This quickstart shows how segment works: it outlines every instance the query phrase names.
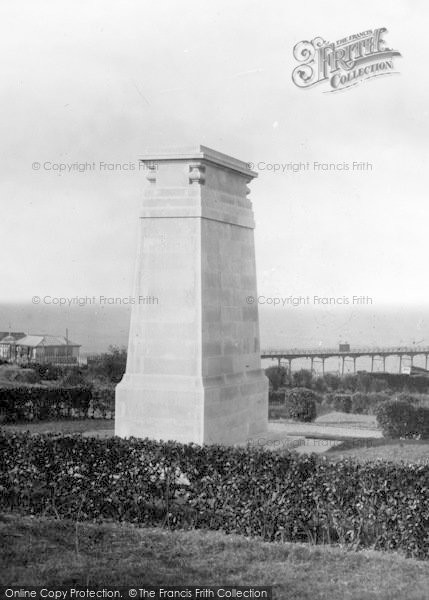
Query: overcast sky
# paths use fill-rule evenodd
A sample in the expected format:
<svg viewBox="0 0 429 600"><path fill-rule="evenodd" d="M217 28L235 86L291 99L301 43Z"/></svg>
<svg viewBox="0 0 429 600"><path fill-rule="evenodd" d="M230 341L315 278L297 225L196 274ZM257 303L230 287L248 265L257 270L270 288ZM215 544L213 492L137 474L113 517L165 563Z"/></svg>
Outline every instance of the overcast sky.
<svg viewBox="0 0 429 600"><path fill-rule="evenodd" d="M1 162L1 301L30 301L33 295L131 295L136 243L138 208L146 178L136 170L57 173L44 168L44 163L136 163L146 148L200 143L241 159L258 163L366 161L374 164L371 172L323 172L273 173L261 170L251 192L257 225L256 242L259 292L268 296L310 294L342 295L361 294L373 297L377 304L426 305L429 296L428 257L428 138L429 82L427 39L429 5L422 0L340 2L230 1L103 0L82 2L3 0L0 6L1 80L0 138L3 148ZM394 62L399 75L377 78L335 94L323 93L325 86L299 90L290 78L296 63L291 52L296 42L319 36L332 41L376 27L387 27L386 44L403 55ZM43 166L33 171L34 161Z"/></svg>

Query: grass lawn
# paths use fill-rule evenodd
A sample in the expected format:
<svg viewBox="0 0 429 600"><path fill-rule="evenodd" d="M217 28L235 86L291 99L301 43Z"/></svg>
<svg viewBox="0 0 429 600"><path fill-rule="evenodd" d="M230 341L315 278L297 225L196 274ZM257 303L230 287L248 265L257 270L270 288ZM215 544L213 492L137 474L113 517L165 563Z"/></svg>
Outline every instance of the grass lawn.
<svg viewBox="0 0 429 600"><path fill-rule="evenodd" d="M8 586L41 585L53 588L57 586L86 585L95 587L129 585L273 585L275 599L314 600L425 600L429 586L429 566L427 562L405 559L399 555L371 551L353 552L331 547L286 543L268 543L216 532L190 531L169 531L155 528L139 529L128 525L106 524L78 524L78 545L76 549L75 522L5 515L0 518L0 537L4 540L0 552L1 583Z"/></svg>
<svg viewBox="0 0 429 600"><path fill-rule="evenodd" d="M370 429L378 429L376 416L371 415L367 415L347 413L336 411L331 411L317 417L314 423L321 425L341 426Z"/></svg>
<svg viewBox="0 0 429 600"><path fill-rule="evenodd" d="M114 430L114 419L64 419L55 421L42 421L30 423L24 423L2 424L1 429L12 431L29 431L33 433L81 433L100 430ZM376 429L377 426L375 417L366 415L356 415L330 411L331 413L318 417L314 423L320 426L316 429L320 432L313 437L326 437L323 433L323 426L339 426L347 429L354 428L358 428Z"/></svg>
<svg viewBox="0 0 429 600"><path fill-rule="evenodd" d="M327 452L326 456L330 458L340 459L341 458L353 458L362 461L367 461L381 459L396 462L417 463L429 463L429 441L425 440L421 441L417 440L395 440L381 438L383 439L357 439L344 441L340 445L330 448Z"/></svg>

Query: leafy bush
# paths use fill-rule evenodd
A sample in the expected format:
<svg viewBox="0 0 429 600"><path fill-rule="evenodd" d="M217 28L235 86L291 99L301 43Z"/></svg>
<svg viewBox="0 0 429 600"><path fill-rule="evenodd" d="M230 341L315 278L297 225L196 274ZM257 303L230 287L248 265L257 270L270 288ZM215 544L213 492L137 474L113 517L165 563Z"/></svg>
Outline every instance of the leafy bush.
<svg viewBox="0 0 429 600"><path fill-rule="evenodd" d="M283 388L282 390L278 390L269 392L269 405L274 405L278 406L280 405L284 405L285 397L285 391Z"/></svg>
<svg viewBox="0 0 429 600"><path fill-rule="evenodd" d="M327 373L323 376L327 385L327 389L331 391L333 391L337 390L340 385L341 381L341 379L338 375L331 373Z"/></svg>
<svg viewBox="0 0 429 600"><path fill-rule="evenodd" d="M334 410L346 413L350 413L352 406L352 400L350 394L338 394L338 393L334 395L333 402L333 406Z"/></svg>
<svg viewBox="0 0 429 600"><path fill-rule="evenodd" d="M380 392L365 393L361 392L357 392L351 396L351 408L350 412L356 414L375 414L376 411L379 404L390 400L391 396L388 394Z"/></svg>
<svg viewBox="0 0 429 600"><path fill-rule="evenodd" d="M313 375L311 371L306 369L301 369L292 373L292 384L294 387L298 387L311 388L313 380Z"/></svg>
<svg viewBox="0 0 429 600"><path fill-rule="evenodd" d="M416 406L428 407L429 409L429 395L425 394L417 394L413 396L413 404Z"/></svg>
<svg viewBox="0 0 429 600"><path fill-rule="evenodd" d="M407 392L411 394L420 394L429 393L429 378L425 376L411 376L403 374L379 372L370 373L365 371L354 374L347 373L343 376L333 373L315 374L304 368L289 375L284 367L279 368L275 366L266 369L266 373L270 380L273 390L283 386L296 387L305 387L320 392L357 393L378 393L382 392L393 393Z"/></svg>
<svg viewBox="0 0 429 600"><path fill-rule="evenodd" d="M273 366L265 369L265 374L269 380L270 386L274 392L278 390L278 388L286 383L287 379L287 372L285 368L281 367Z"/></svg>
<svg viewBox="0 0 429 600"><path fill-rule="evenodd" d="M89 416L97 418L114 418L115 404L115 388L111 386L100 386L96 387L93 387L91 391L91 400L89 409L90 413Z"/></svg>
<svg viewBox="0 0 429 600"><path fill-rule="evenodd" d="M64 387L77 386L85 386L86 382L86 378L81 369L71 369L61 377L58 381L58 386L61 387L66 386Z"/></svg>
<svg viewBox="0 0 429 600"><path fill-rule="evenodd" d="M23 369L14 365L9 364L0 367L0 378L6 381L14 382L19 383L37 383L40 379L36 370L28 368L27 369Z"/></svg>
<svg viewBox="0 0 429 600"><path fill-rule="evenodd" d="M31 368L35 370L42 381L56 381L64 378L76 372L80 372L83 368L79 366L62 365L58 365L49 363L31 363ZM24 369L29 367L20 367Z"/></svg>
<svg viewBox="0 0 429 600"><path fill-rule="evenodd" d="M391 394L384 392L372 392L370 393L369 394L369 398L372 405L375 405L380 403L383 402L391 400L392 396Z"/></svg>
<svg viewBox="0 0 429 600"><path fill-rule="evenodd" d="M371 405L370 396L366 393L361 392L357 392L351 396L351 413L356 414L368 414L368 411Z"/></svg>
<svg viewBox="0 0 429 600"><path fill-rule="evenodd" d="M328 390L328 386L323 376L319 376L315 378L314 383L314 388L317 392L322 393L326 392Z"/></svg>
<svg viewBox="0 0 429 600"><path fill-rule="evenodd" d="M13 423L23 421L44 420L70 418L84 418L93 417L114 418L114 387L107 388L93 389L83 386L63 387L59 388L38 386L22 386L10 388L0 388L0 422Z"/></svg>
<svg viewBox="0 0 429 600"><path fill-rule="evenodd" d="M12 422L56 419L64 417L83 417L87 415L92 393L89 388L78 387L68 388L50 388L39 386L26 387L6 388L0 388L0 412L3 422Z"/></svg>
<svg viewBox="0 0 429 600"><path fill-rule="evenodd" d="M345 391L353 392L356 391L358 384L358 380L355 374L352 374L348 373L342 377L341 384L341 388Z"/></svg>
<svg viewBox="0 0 429 600"><path fill-rule="evenodd" d="M110 519L152 525L166 525L172 528L202 528L259 537L271 541L339 542L350 546L402 551L409 556L429 558L428 498L429 465L400 465L384 462L358 464L348 460L332 462L311 455L281 454L254 448L185 445L133 439L125 440L118 438L104 439L63 436L0 433L0 502L3 510L84 520Z"/></svg>
<svg viewBox="0 0 429 600"><path fill-rule="evenodd" d="M101 355L100 359L91 364L88 365L88 372L90 376L94 376L101 379L105 379L106 382L117 383L121 381L126 369L127 351L125 347L110 346L108 352Z"/></svg>
<svg viewBox="0 0 429 600"><path fill-rule="evenodd" d="M406 401L396 400L380 403L376 410L377 422L382 429L384 437L399 438L412 438L429 439L429 408L416 406Z"/></svg>
<svg viewBox="0 0 429 600"><path fill-rule="evenodd" d="M317 394L312 390L304 388L294 388L287 391L285 397L285 402L284 406L285 410L285 418L293 419L306 422L313 421L316 417L316 402Z"/></svg>
<svg viewBox="0 0 429 600"><path fill-rule="evenodd" d="M429 407L417 406L414 409L414 413L415 427L417 436L421 439L429 439Z"/></svg>

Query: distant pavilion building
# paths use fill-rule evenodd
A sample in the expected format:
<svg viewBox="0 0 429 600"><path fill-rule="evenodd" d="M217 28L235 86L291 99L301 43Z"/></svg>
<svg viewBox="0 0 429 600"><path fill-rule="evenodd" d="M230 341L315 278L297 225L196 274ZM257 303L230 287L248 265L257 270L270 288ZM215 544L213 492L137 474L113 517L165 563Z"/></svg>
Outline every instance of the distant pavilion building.
<svg viewBox="0 0 429 600"><path fill-rule="evenodd" d="M26 336L24 332L0 332L0 360L13 361L16 355L16 341Z"/></svg>
<svg viewBox="0 0 429 600"><path fill-rule="evenodd" d="M0 358L7 361L20 364L41 363L46 363L60 365L75 365L79 363L79 357L80 345L72 342L67 337L42 334L38 335L33 334L27 335L23 333L16 334L11 332L3 337L0 331Z"/></svg>

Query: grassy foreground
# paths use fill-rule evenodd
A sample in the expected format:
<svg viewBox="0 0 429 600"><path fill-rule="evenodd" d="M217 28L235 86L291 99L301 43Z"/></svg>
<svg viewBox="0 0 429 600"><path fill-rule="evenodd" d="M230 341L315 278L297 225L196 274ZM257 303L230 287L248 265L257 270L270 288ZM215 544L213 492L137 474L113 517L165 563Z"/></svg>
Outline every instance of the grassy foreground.
<svg viewBox="0 0 429 600"><path fill-rule="evenodd" d="M357 553L331 547L286 543L282 544L270 543L214 532L192 531L169 531L155 528L139 529L129 525L107 524L77 524L73 522L9 515L0 515L0 537L3 541L0 552L1 585L42 585L50 587L80 584L94 587L128 585L273 585L275 599L314 600L421 600L426 599L429 586L429 563L404 558L396 554L367 551Z"/></svg>
<svg viewBox="0 0 429 600"><path fill-rule="evenodd" d="M326 456L331 459L352 458L360 462L379 460L384 460L398 463L402 462L407 463L423 463L427 464L429 461L429 440L396 440L382 439L349 440L328 450Z"/></svg>

